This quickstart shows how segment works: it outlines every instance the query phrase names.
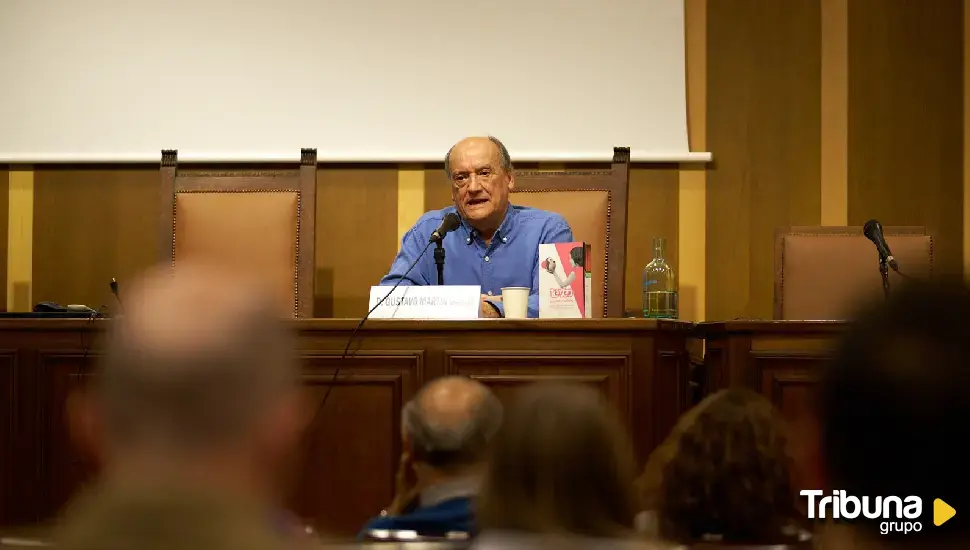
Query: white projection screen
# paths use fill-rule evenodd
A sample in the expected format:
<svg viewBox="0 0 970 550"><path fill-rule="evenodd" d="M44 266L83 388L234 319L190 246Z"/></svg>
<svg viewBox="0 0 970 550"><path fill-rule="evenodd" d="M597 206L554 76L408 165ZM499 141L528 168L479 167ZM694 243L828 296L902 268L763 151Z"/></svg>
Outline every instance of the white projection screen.
<svg viewBox="0 0 970 550"><path fill-rule="evenodd" d="M316 148L322 162L436 162L458 138L489 134L502 138L517 161L608 161L614 146L630 147L632 161L708 161L709 153L689 151L686 112L684 0L490 0L483 2L431 0L1 0L0 17L0 163L158 162L161 149L178 149L180 161L296 160L302 147Z"/></svg>

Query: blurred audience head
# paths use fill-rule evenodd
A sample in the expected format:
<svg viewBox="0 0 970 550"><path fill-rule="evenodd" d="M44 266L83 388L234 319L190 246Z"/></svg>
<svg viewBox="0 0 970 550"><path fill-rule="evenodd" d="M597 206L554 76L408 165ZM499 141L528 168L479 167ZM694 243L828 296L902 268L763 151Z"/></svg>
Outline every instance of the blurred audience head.
<svg viewBox="0 0 970 550"><path fill-rule="evenodd" d="M791 483L791 460L788 453L788 436L785 423L767 399L748 389L730 388L711 395L683 416L665 442L652 454L638 483L642 507L656 515L658 535L667 540L687 543L716 535L724 542L767 544L781 542L792 536L792 524L798 520L795 504L797 497Z"/></svg>
<svg viewBox="0 0 970 550"><path fill-rule="evenodd" d="M901 536L916 545L962 538L965 546L970 522L960 519L961 508L967 508L970 483L963 468L970 462L970 452L965 444L970 437L970 336L970 290L962 279L939 279L932 283L912 283L896 288L888 300L872 304L862 309L843 339L836 358L821 378L819 408L822 433L823 470L830 490L841 490L854 497L916 496L922 498L922 531ZM932 526L933 502L938 497L958 510L957 518L939 527ZM869 531L884 543L894 534L881 532L881 520L857 520L858 532ZM891 520L906 521L892 515Z"/></svg>
<svg viewBox="0 0 970 550"><path fill-rule="evenodd" d="M510 408L495 440L486 478L477 507L477 520L482 530L509 531L534 534L563 534L603 538L624 537L633 533L636 504L632 487L635 473L635 459L624 428L615 412L596 390L585 386L562 384L540 384L521 389Z"/></svg>
<svg viewBox="0 0 970 550"><path fill-rule="evenodd" d="M132 285L126 298L124 318L113 321L104 358L94 388L82 408L85 430L100 452L108 474L149 469L174 474L197 473L200 481L233 481L253 482L278 466L294 446L300 428L296 381L297 367L291 335L276 314L271 296L259 284L210 265L186 264L173 271L170 265L148 271Z"/></svg>
<svg viewBox="0 0 970 550"><path fill-rule="evenodd" d="M405 445L412 458L416 474L424 479L425 483L433 483L436 478L462 476L472 472L478 473L487 457L487 447L502 422L503 409L501 403L489 389L477 381L461 376L449 376L433 380L420 389L413 399L406 404L402 412L402 425Z"/></svg>

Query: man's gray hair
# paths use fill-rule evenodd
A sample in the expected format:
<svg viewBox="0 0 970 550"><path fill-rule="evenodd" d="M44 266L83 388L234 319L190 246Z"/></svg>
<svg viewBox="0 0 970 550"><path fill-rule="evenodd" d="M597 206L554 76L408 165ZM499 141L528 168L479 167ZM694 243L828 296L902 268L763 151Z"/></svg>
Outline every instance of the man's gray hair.
<svg viewBox="0 0 970 550"><path fill-rule="evenodd" d="M496 396L482 384L482 397L473 404L466 417L459 422L441 422L425 412L420 403L424 387L404 406L402 413L402 422L405 433L410 437L416 462L422 462L436 468L445 469L457 468L482 462L486 457L487 447L501 425L503 416L503 406Z"/></svg>
<svg viewBox="0 0 970 550"><path fill-rule="evenodd" d="M493 136L486 136L498 149L500 153L501 165L502 169L507 173L511 173L513 169L509 152L503 143L497 138ZM455 146L452 146L448 151L444 159L444 170L449 179L451 178L450 165L450 156Z"/></svg>
<svg viewBox="0 0 970 550"><path fill-rule="evenodd" d="M269 405L297 386L298 367L291 329L278 319L270 306L249 308L238 307L236 323L218 327L222 334L193 349L153 345L121 321L111 330L97 383L97 387L109 435L117 445L160 444L172 450L187 450L209 448L236 441L247 434L265 414Z"/></svg>

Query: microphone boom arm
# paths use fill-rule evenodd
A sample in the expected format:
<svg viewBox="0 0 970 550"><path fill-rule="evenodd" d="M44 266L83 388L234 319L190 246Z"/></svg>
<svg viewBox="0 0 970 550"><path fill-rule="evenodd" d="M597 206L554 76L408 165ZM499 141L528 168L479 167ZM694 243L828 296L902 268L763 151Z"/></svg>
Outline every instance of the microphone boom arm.
<svg viewBox="0 0 970 550"><path fill-rule="evenodd" d="M321 401L308 422L304 437L315 429L332 391L338 380L343 361L353 356L350 349L359 331L369 317L384 301L388 299L401 284L405 280L411 280L408 276L424 256L434 242L428 242L400 278L384 296L373 306L367 312L356 325L347 341L338 363L334 370L326 391ZM310 440L311 450L316 440Z"/></svg>
<svg viewBox="0 0 970 550"><path fill-rule="evenodd" d="M890 265L886 258L880 257L879 262L879 269L881 276L884 293L885 298L888 299L890 295L890 291L889 268Z"/></svg>
<svg viewBox="0 0 970 550"><path fill-rule="evenodd" d="M443 246L441 240L436 240L436 247L434 251L434 259L437 270L437 285L440 286L444 285L444 272L445 258L446 254Z"/></svg>

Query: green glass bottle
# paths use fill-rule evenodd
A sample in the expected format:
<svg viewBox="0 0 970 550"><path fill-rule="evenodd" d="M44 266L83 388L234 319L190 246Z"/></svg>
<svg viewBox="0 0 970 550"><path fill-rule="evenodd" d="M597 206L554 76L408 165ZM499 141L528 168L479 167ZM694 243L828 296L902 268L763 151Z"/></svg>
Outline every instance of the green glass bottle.
<svg viewBox="0 0 970 550"><path fill-rule="evenodd" d="M647 318L674 319L678 318L678 293L675 272L665 260L665 250L666 242L664 237L655 237L653 241L654 258L643 268L642 296L643 316Z"/></svg>

